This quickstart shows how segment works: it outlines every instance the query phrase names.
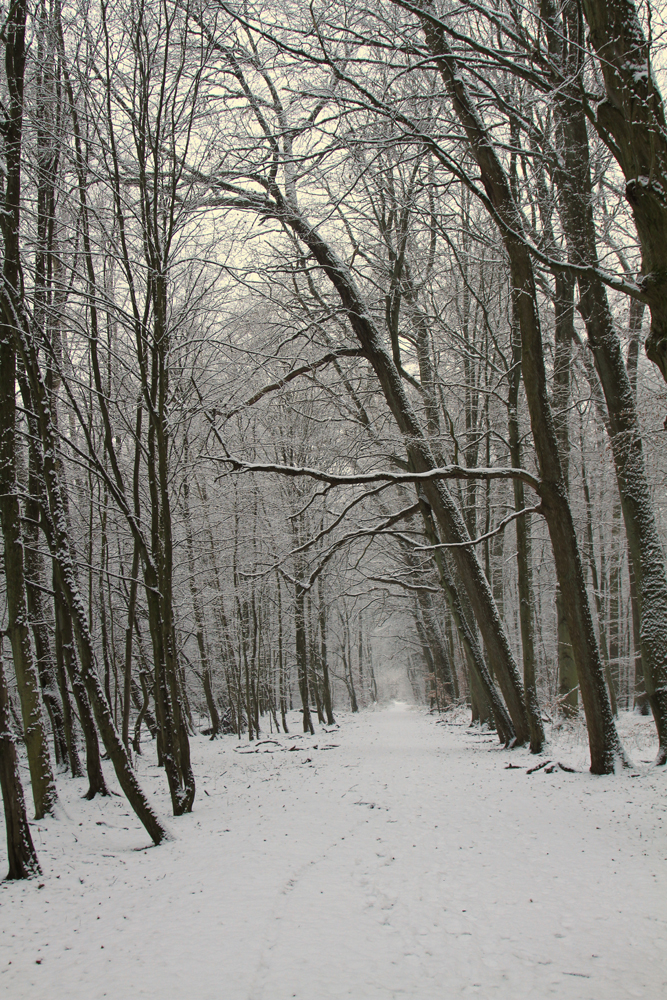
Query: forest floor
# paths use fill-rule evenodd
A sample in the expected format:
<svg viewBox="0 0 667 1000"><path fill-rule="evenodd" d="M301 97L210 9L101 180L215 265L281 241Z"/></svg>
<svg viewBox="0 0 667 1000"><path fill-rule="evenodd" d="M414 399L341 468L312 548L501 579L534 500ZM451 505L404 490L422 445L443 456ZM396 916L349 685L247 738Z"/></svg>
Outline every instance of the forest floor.
<svg viewBox="0 0 667 1000"><path fill-rule="evenodd" d="M577 725L559 733L543 757L500 749L493 734L468 728L463 714L443 722L421 710L396 705L341 717L341 727L298 736L296 712L290 736L263 735L261 744L239 743L235 737L192 740L198 790L193 814L169 822L176 839L153 849L122 798L82 801L86 783L60 778L60 818L31 824L44 875L38 880L0 885L0 995L8 1000L290 1000L480 998L590 1000L667 997L667 772L648 766L655 749L651 719L622 715L620 729L636 767L612 778L587 773L585 734ZM165 780L148 751L138 762L142 780L163 812L169 811ZM527 773L545 760L560 761L578 771L545 768Z"/></svg>

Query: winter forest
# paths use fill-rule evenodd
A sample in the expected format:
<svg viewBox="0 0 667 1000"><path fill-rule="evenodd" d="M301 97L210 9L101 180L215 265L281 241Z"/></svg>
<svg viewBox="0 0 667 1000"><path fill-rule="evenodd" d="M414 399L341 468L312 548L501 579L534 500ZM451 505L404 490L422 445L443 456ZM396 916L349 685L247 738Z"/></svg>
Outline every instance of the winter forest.
<svg viewBox="0 0 667 1000"><path fill-rule="evenodd" d="M0 893L0 979L13 997L363 998L467 996L605 998L660 995L667 982L664 828L667 745L667 126L663 101L665 5L627 0L311 0L11 0L2 4L0 92L0 546L0 775L6 821L8 879ZM531 860L535 847L558 861L562 884ZM139 972L144 948L163 966L162 980ZM104 945L124 951L129 967L114 971ZM530 909L545 877L555 896ZM403 845L412 865L395 871Z"/></svg>

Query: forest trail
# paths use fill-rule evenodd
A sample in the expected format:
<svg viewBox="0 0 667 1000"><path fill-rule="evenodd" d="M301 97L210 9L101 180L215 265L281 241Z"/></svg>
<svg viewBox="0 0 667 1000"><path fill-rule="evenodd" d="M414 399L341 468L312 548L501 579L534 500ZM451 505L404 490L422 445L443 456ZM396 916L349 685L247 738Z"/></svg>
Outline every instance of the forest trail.
<svg viewBox="0 0 667 1000"><path fill-rule="evenodd" d="M604 779L582 772L525 773L537 761L525 751L503 752L492 735L437 721L423 711L400 705L343 718L341 729L318 731L315 737L263 735L261 744L238 743L234 738L192 740L199 788L193 815L170 821L176 840L152 850L123 800L81 802L79 782L59 781L65 809L61 819L32 824L33 835L45 874L41 881L0 886L0 995L15 1000L126 1000L304 1000L478 997L590 1000L667 996L667 853L664 827L666 775L640 764L630 773ZM165 813L168 805L163 776L147 757L141 760L142 780ZM575 745L557 757L582 767L581 749ZM647 753L634 749L635 762Z"/></svg>

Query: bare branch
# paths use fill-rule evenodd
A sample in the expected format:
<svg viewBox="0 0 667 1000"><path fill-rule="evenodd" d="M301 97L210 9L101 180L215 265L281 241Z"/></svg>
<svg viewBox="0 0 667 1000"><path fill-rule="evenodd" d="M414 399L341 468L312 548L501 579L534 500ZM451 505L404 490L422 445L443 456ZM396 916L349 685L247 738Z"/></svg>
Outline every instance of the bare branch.
<svg viewBox="0 0 667 1000"><path fill-rule="evenodd" d="M469 541L458 543L440 543L435 545L425 546L415 546L416 551L429 552L441 549L445 549L474 546L493 537L501 532L511 522L525 515L533 513L543 513L541 504L515 511L500 522L494 529L483 535Z"/></svg>
<svg viewBox="0 0 667 1000"><path fill-rule="evenodd" d="M441 479L468 480L476 479L487 480L510 480L519 479L528 485L540 496L541 481L525 469L506 467L475 467L469 468L458 465L443 466L420 473L383 471L359 474L336 475L320 470L307 467L291 466L274 463L252 463L230 455L224 458L211 456L210 460L231 466L230 472L253 473L274 473L291 477L307 477L337 486L364 485L377 482L384 482L388 485L427 482Z"/></svg>

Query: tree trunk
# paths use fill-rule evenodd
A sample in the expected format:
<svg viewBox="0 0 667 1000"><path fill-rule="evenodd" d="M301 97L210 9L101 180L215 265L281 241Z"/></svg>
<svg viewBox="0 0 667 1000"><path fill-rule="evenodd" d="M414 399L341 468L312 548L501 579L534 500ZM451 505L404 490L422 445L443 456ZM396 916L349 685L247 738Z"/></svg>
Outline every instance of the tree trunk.
<svg viewBox="0 0 667 1000"><path fill-rule="evenodd" d="M286 673L283 644L282 588L280 576L276 569L277 603L278 631L278 659L279 681L279 696L282 728L285 734L289 732L286 717L287 708L286 685ZM328 687L328 667L326 671L327 685L330 699L330 687ZM326 648L324 654L324 662L326 665Z"/></svg>
<svg viewBox="0 0 667 1000"><path fill-rule="evenodd" d="M211 673L204 632L204 615L199 588L197 584L194 553L194 549L190 505L190 494L189 483L186 476L183 482L182 498L185 526L189 584L192 602L195 625L195 633L200 657L201 677L210 718L211 726L211 738L215 739L220 733L221 724L212 690ZM188 459L188 445L186 436L184 450L186 468L189 464Z"/></svg>
<svg viewBox="0 0 667 1000"><path fill-rule="evenodd" d="M657 365L667 381L667 126L663 103L652 69L650 46L642 30L634 3L629 0L583 0L582 5L590 31L590 40L598 54L607 100L597 102L595 124L601 137L618 161L626 180L625 196L632 210L642 251L644 277L639 282L651 311L651 330L645 346L647 357Z"/></svg>
<svg viewBox="0 0 667 1000"><path fill-rule="evenodd" d="M33 450L35 444L29 443L29 476L28 497L25 504L24 550L26 582L26 601L34 644L36 663L44 703L47 709L53 730L56 764L70 765L73 776L80 777L82 772L71 723L66 727L64 715L65 706L59 701L55 668L49 638L46 603L43 598L45 587L44 561L39 550L39 505L36 498L40 490L35 478ZM70 760L70 749L73 756Z"/></svg>
<svg viewBox="0 0 667 1000"><path fill-rule="evenodd" d="M614 714L618 714L616 701L620 691L621 671L621 635L622 583L621 564L622 554L620 534L621 530L620 520L622 511L617 500L612 507L612 524L608 565L609 570L608 583L609 600L607 621L608 639L608 685L610 689L610 697Z"/></svg>
<svg viewBox="0 0 667 1000"><path fill-rule="evenodd" d="M310 713L306 633L305 622L305 590L297 581L295 585L295 644L298 680L303 716L303 733L315 734Z"/></svg>
<svg viewBox="0 0 667 1000"><path fill-rule="evenodd" d="M319 623L319 609L317 615L314 614L314 604L312 590L308 591L306 606L306 615L310 673L312 689L315 697L319 725L325 724L324 705L322 690L322 675L317 671L323 667L320 661L320 652L321 646L318 641Z"/></svg>
<svg viewBox="0 0 667 1000"><path fill-rule="evenodd" d="M61 674L61 690L66 689L67 677L69 677L78 711L79 719L83 732L86 751L86 771L89 785L85 798L91 800L98 794L105 796L109 794L106 784L102 767L96 725L84 684L77 666L71 617L65 596L59 586L59 575L54 563L52 576L54 591L54 605L56 625L56 653Z"/></svg>
<svg viewBox="0 0 667 1000"><path fill-rule="evenodd" d="M434 557L440 581L451 615L458 632L465 653L471 680L471 697L473 712L473 722L477 717L480 722L493 721L501 742L508 746L516 744L516 734L511 719L490 675L474 626L470 620L441 550L436 548ZM440 540L430 508L424 499L420 499L420 506L429 545L438 545Z"/></svg>
<svg viewBox="0 0 667 1000"><path fill-rule="evenodd" d="M166 277L157 272L150 283L154 314L150 355L152 368L151 383L144 386L144 390L151 398L147 461L150 496L151 526L151 566L146 578L149 607L152 611L151 630L155 659L156 681L156 703L161 730L163 761L168 780L174 816L192 811L196 788L190 761L190 752L174 637L173 602L173 551L169 486L169 369L168 365L169 337L167 318Z"/></svg>
<svg viewBox="0 0 667 1000"><path fill-rule="evenodd" d="M327 637L327 624L326 605L324 595L324 587L321 573L318 579L318 620L320 639L320 660L322 668L322 693L327 725L335 725L335 720L333 713L331 687L328 664Z"/></svg>
<svg viewBox="0 0 667 1000"><path fill-rule="evenodd" d="M553 388L553 416L560 460L565 485L569 493L569 466L570 454L569 421L571 370L571 357L574 334L574 281L570 275L560 272L555 277L554 311L555 317L555 342ZM574 717L578 712L578 676L570 638L562 591L557 583L556 590L556 607L559 692L558 707L565 716Z"/></svg>
<svg viewBox="0 0 667 1000"><path fill-rule="evenodd" d="M16 472L16 353L15 332L17 317L14 306L19 290L22 286L20 252L21 162L26 9L25 0L19 0L10 10L4 33L8 102L2 110L5 166L4 204L0 220L5 249L2 270L3 287L0 293L0 517L3 532L8 622L7 632L11 642L14 665L18 684L36 817L40 818L54 809L57 798L39 692L39 683L31 648L25 586L23 544Z"/></svg>
<svg viewBox="0 0 667 1000"><path fill-rule="evenodd" d="M20 778L18 759L11 729L8 692L5 678L2 653L0 649L0 785L2 789L7 837L7 852L9 864L8 879L18 879L29 878L41 873L40 867L31 836Z"/></svg>
<svg viewBox="0 0 667 1000"><path fill-rule="evenodd" d="M581 466L582 480L586 505L586 547L599 625L601 653L603 659L613 713L616 717L618 713L615 691L609 668L610 659L607 645L604 612L594 548L593 513L585 461L583 435L583 430L580 435Z"/></svg>
<svg viewBox="0 0 667 1000"><path fill-rule="evenodd" d="M530 748L532 753L540 753L544 747L545 737L536 686L537 670L535 647L535 606L532 570L532 544L529 515L525 515L515 521L517 552L517 578L520 626L523 660L525 697L530 729ZM520 333L514 320L512 328L512 368L509 374L508 399L508 435L511 465L515 468L522 468L522 454L518 407L519 389L521 378L521 342ZM523 510L525 506L524 483L519 479L514 479L513 486L515 511Z"/></svg>

